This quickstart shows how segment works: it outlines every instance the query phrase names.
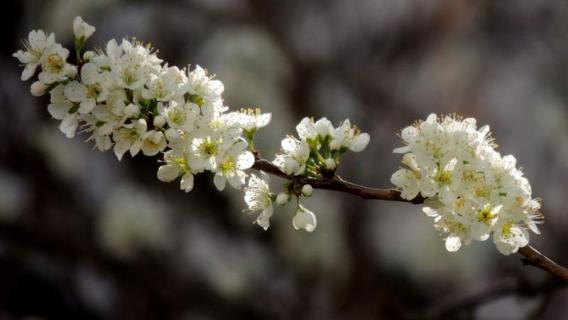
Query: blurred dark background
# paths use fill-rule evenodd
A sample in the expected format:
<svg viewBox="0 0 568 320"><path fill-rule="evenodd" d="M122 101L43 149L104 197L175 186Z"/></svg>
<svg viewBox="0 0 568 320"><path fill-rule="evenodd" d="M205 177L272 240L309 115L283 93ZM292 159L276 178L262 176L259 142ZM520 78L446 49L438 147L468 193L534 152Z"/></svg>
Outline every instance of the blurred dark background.
<svg viewBox="0 0 568 320"><path fill-rule="evenodd" d="M68 141L46 111L48 97L34 98L29 93L29 83L21 83L17 60L11 57L32 28L56 32L58 42L71 47L71 20L78 14L98 29L88 44L101 47L108 39L135 36L158 47L162 58L174 65L201 64L226 84L225 103L234 108L257 106L273 114L273 123L259 135L258 147L270 160L281 140L303 116L328 117L335 123L347 117L371 135L371 143L364 153L347 156L339 172L345 178L369 186L386 187L401 158L390 153L400 144L395 132L429 113L456 113L477 118L480 124L491 124L502 153L516 155L537 196L542 197L547 222L530 243L553 258L568 264L566 202L568 170L568 4L565 0L467 1L443 0L171 0L167 1L87 0L3 1L2 6L0 77L0 319L564 319L568 316L568 290L539 270L521 265L519 256L504 257L489 243L476 243L450 255L427 217L413 205L365 201L338 193L319 191L305 204L318 215L318 229L312 234L292 230L290 210L278 209L267 232L251 224L252 218L242 213L242 194L233 190L217 193L208 174L198 177L195 190L188 195L178 190L177 183L165 184L156 180L157 159L141 157L118 162L113 154L96 151L80 137Z"/></svg>

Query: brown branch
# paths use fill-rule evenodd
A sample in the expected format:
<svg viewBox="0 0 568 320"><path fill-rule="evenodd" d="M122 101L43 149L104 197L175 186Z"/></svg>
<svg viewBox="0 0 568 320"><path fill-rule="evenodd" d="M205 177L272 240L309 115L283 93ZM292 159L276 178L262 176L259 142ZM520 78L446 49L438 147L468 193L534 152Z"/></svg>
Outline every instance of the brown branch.
<svg viewBox="0 0 568 320"><path fill-rule="evenodd" d="M568 282L568 269L558 264L552 260L541 253L530 245L520 248L518 252L526 258L522 259L524 264L533 266L545 270L550 273Z"/></svg>
<svg viewBox="0 0 568 320"><path fill-rule="evenodd" d="M412 200L408 200L401 197L400 191L392 189L382 189L372 188L360 185L347 181L336 175L329 178L324 177L320 178L311 178L303 176L288 176L272 163L264 159L260 158L257 153L257 158L252 168L263 171L269 174L274 175L301 185L306 184L310 184L313 188L337 191L346 193L358 196L366 200L378 200L408 202L414 204L422 204L425 199L419 195ZM568 281L568 269L560 265L544 255L531 246L528 245L519 249L518 253L526 258L521 259L525 265L530 265L541 269L563 280Z"/></svg>

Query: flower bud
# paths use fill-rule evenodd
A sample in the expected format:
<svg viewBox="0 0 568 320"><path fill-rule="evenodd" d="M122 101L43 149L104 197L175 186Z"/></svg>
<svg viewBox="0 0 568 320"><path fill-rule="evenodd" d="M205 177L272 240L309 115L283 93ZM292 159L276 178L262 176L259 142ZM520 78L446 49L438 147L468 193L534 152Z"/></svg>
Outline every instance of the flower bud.
<svg viewBox="0 0 568 320"><path fill-rule="evenodd" d="M158 128L162 128L165 125L166 121L165 117L161 115L157 115L153 120L153 125Z"/></svg>
<svg viewBox="0 0 568 320"><path fill-rule="evenodd" d="M303 196L308 197L312 195L313 191L313 187L311 185L307 184L304 184L302 188L302 195L305 195Z"/></svg>
<svg viewBox="0 0 568 320"><path fill-rule="evenodd" d="M335 170L336 166L336 162L335 160L331 158L327 158L325 161L325 163L326 169L331 170Z"/></svg>
<svg viewBox="0 0 568 320"><path fill-rule="evenodd" d="M45 94L47 90L48 86L42 82L40 81L36 81L31 85L31 89L30 90L32 95L35 96L41 96Z"/></svg>
<svg viewBox="0 0 568 320"><path fill-rule="evenodd" d="M174 128L169 128L165 133L166 137L169 142L174 142L179 141L180 137L181 138L180 134L178 130Z"/></svg>
<svg viewBox="0 0 568 320"><path fill-rule="evenodd" d="M144 136L141 147L143 154L147 156L153 156L164 150L167 145L167 142L164 135L161 131L156 131L152 130L147 132Z"/></svg>
<svg viewBox="0 0 568 320"><path fill-rule="evenodd" d="M92 26L87 23L79 16L78 16L74 18L73 23L73 32L76 39L83 41L87 40L88 38L92 36L96 29Z"/></svg>
<svg viewBox="0 0 568 320"><path fill-rule="evenodd" d="M88 61L89 61L97 55L94 53L96 52L88 50L90 51L86 51L83 55L83 60Z"/></svg>
<svg viewBox="0 0 568 320"><path fill-rule="evenodd" d="M124 110L125 115L128 117L132 117L138 114L140 110L138 106L135 104L129 104Z"/></svg>
<svg viewBox="0 0 568 320"><path fill-rule="evenodd" d="M317 224L317 220L315 214L301 205L300 204L293 219L293 226L295 230L303 229L309 232L313 232L316 228Z"/></svg>
<svg viewBox="0 0 568 320"><path fill-rule="evenodd" d="M67 73L67 77L70 78L75 78L77 75L77 67L73 65L69 65L68 71Z"/></svg>
<svg viewBox="0 0 568 320"><path fill-rule="evenodd" d="M287 193L283 192L279 194L278 195L276 199L276 203L278 206L282 206L288 203L290 199L290 195Z"/></svg>

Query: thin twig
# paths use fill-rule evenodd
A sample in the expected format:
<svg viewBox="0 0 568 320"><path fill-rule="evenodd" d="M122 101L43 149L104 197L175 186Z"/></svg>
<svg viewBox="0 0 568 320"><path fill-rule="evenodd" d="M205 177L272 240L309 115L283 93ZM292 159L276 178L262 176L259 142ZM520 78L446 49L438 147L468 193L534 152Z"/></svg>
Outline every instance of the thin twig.
<svg viewBox="0 0 568 320"><path fill-rule="evenodd" d="M425 199L419 195L412 200L408 200L401 197L400 191L392 189L382 189L372 188L360 185L344 180L339 176L316 178L311 178L303 176L289 176L284 173L276 166L270 162L257 156L253 169L260 170L272 175L280 177L301 185L306 184L310 184L313 188L330 190L347 193L358 196L366 200L378 200L408 202L414 204L422 204ZM531 246L528 245L519 249L518 253L525 257L522 260L525 265L530 265L541 269L563 280L568 281L568 269L560 265L544 255Z"/></svg>

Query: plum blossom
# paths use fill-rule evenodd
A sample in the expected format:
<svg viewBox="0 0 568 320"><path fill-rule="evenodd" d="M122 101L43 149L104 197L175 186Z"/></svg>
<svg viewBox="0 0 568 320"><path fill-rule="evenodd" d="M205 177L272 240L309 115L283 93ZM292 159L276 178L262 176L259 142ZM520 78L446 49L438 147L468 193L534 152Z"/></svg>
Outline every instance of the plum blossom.
<svg viewBox="0 0 568 320"><path fill-rule="evenodd" d="M401 189L401 198L411 200L420 195L426 198L424 212L434 219L434 225L445 237L447 251L453 252L474 240L483 242L492 236L497 249L504 254L511 254L527 244L529 239L527 228L538 234L537 223L541 223L540 205L538 201L532 198L530 184L521 171L516 168L516 160L512 155L502 156L496 151L488 126L477 128L475 119L471 118L463 119L451 116L439 117L433 113L426 120L403 129L400 135L405 145L394 150L395 153L403 153L401 168L392 175L391 182Z"/></svg>

